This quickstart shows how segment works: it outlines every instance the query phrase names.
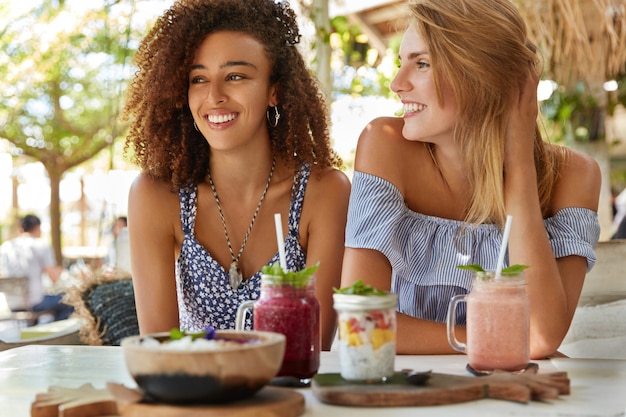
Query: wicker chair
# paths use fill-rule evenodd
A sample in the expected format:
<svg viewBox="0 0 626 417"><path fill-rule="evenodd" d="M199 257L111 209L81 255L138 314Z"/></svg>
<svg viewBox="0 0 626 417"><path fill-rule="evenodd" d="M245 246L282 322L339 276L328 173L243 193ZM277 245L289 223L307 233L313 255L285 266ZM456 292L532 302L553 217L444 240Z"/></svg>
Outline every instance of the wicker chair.
<svg viewBox="0 0 626 417"><path fill-rule="evenodd" d="M85 279L79 286L72 288L67 291L63 301L74 307L73 317L78 317L82 319L83 324L79 332L81 340L84 344L93 345L111 345L118 346L123 338L139 334L139 329L135 305L134 293L132 281L129 276L103 275L98 275Z"/></svg>

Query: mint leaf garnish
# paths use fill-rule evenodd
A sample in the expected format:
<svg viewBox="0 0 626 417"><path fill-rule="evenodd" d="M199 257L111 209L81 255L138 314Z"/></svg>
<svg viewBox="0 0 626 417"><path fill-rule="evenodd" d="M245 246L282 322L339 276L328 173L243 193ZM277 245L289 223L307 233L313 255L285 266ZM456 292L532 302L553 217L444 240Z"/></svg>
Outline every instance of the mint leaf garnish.
<svg viewBox="0 0 626 417"><path fill-rule="evenodd" d="M301 288L307 286L311 277L319 267L319 262L311 266L299 271L285 271L284 272L278 261L273 264L263 266L261 270L262 274L279 278L277 280L273 279L272 283L277 284L290 285L296 288Z"/></svg>
<svg viewBox="0 0 626 417"><path fill-rule="evenodd" d="M523 271L530 267L526 265L515 264L508 267L502 269L501 275L506 276L514 276L518 275ZM486 272L481 265L475 264L469 265L458 265L457 268L477 272Z"/></svg>
<svg viewBox="0 0 626 417"><path fill-rule="evenodd" d="M362 280L358 280L350 286L338 289L333 287L334 292L339 294L362 295L387 295L387 292L377 289L368 284L364 284Z"/></svg>
<svg viewBox="0 0 626 417"><path fill-rule="evenodd" d="M507 276L511 276L518 275L523 271L528 268L530 267L526 265L515 264L508 267L502 269L501 274Z"/></svg>
<svg viewBox="0 0 626 417"><path fill-rule="evenodd" d="M457 268L461 269L468 270L476 272L485 272L485 271L480 265L476 264L473 264L469 265L458 265Z"/></svg>

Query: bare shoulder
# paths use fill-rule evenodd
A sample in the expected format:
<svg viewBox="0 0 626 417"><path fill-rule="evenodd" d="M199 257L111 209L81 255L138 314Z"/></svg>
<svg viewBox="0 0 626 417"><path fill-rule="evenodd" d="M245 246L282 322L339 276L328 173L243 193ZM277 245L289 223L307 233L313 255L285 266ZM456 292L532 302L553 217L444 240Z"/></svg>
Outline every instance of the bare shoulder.
<svg viewBox="0 0 626 417"><path fill-rule="evenodd" d="M388 154L393 154L398 147L395 145L400 145L407 141L402 137L402 129L404 125L404 121L400 118L396 117L381 117L373 120L364 128L359 137L356 154L356 164L366 168L371 155L378 155L382 157ZM382 151L385 155L379 155Z"/></svg>
<svg viewBox="0 0 626 417"><path fill-rule="evenodd" d="M168 182L153 179L145 174L139 174L131 185L129 195L129 223L135 221L147 222L154 224L161 224L175 222L179 215L179 201L178 194L172 191Z"/></svg>
<svg viewBox="0 0 626 417"><path fill-rule="evenodd" d="M311 197L312 200L324 200L331 196L335 198L343 198L349 196L351 184L346 174L340 170L335 168L328 168L321 170L312 170L307 189L307 197Z"/></svg>
<svg viewBox="0 0 626 417"><path fill-rule="evenodd" d="M349 180L345 173L335 168L326 168L322 170L313 170L307 184L300 224L302 246L308 250L312 248L310 238L322 243L318 250L326 250L332 247L334 239L341 239L340 246L343 247L343 242L351 185ZM317 235L318 239L312 237Z"/></svg>
<svg viewBox="0 0 626 417"><path fill-rule="evenodd" d="M404 125L403 119L399 117L378 117L369 122L360 134L359 141L359 146L365 146L380 143L384 143L388 138L393 140L393 138L400 140L404 140L402 133L402 129Z"/></svg>
<svg viewBox="0 0 626 417"><path fill-rule="evenodd" d="M136 204L140 206L146 206L156 208L161 208L174 202L178 202L178 195L171 190L169 183L160 180L156 180L145 174L140 173L131 184L129 195L129 204Z"/></svg>
<svg viewBox="0 0 626 417"><path fill-rule="evenodd" d="M393 183L399 188L403 188L402 184L408 177L415 178L415 169L419 168L420 164L416 164L416 159L423 156L425 148L422 142L408 141L402 134L404 119L397 117L382 117L373 120L365 127L359 138L355 159L355 170L383 178Z"/></svg>
<svg viewBox="0 0 626 417"><path fill-rule="evenodd" d="M578 207L587 208L597 212L598 209L599 197L601 185L601 172L598 164L592 157L572 149L564 148L565 157L559 168L559 177L555 187L553 199L553 211L555 212L566 207Z"/></svg>

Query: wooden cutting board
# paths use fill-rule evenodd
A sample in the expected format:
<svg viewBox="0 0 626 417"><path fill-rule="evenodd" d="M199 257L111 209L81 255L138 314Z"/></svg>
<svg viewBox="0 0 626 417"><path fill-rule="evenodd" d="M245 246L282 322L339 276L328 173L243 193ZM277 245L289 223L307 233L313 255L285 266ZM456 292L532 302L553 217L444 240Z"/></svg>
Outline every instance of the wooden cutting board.
<svg viewBox="0 0 626 417"><path fill-rule="evenodd" d="M368 384L351 383L342 379L339 374L319 374L314 377L311 385L314 395L321 401L329 404L378 407L401 406L428 406L461 403L486 398L514 401L523 403L533 400L546 400L569 394L569 380L565 372L538 374L512 374L504 372L498 372L488 376L477 377L431 373L429 379L422 385L412 385L407 382L405 374L398 372L388 383Z"/></svg>
<svg viewBox="0 0 626 417"><path fill-rule="evenodd" d="M187 406L182 406L159 404L135 403L125 403L118 402L119 415L125 417L257 417L297 417L303 414L305 409L305 401L303 395L292 389L272 387L267 386L252 397L248 399L226 404Z"/></svg>
<svg viewBox="0 0 626 417"><path fill-rule="evenodd" d="M90 384L85 384L77 388L71 388L55 386L50 386L47 392L37 394L31 406L31 417L84 417L113 416L117 416L117 407L114 399L106 389L96 389Z"/></svg>
<svg viewBox="0 0 626 417"><path fill-rule="evenodd" d="M174 405L133 402L138 400L131 395L120 396L114 395L108 389L96 389L90 384L86 384L78 388L69 388L53 386L45 393L37 394L35 400L31 405L31 417L96 417L111 416L136 417L297 417L303 414L305 409L305 401L303 395L293 389L273 387L265 387L252 397L248 399L226 404L206 405Z"/></svg>

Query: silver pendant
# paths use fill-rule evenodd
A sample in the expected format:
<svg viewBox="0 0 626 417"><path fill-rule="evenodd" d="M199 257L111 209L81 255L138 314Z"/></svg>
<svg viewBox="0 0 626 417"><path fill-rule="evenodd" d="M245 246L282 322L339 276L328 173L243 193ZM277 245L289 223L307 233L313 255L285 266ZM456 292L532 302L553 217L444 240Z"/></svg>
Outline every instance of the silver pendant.
<svg viewBox="0 0 626 417"><path fill-rule="evenodd" d="M243 278L237 262L236 261L231 263L230 267L229 272L230 283L233 290L234 291L236 292L243 280Z"/></svg>

